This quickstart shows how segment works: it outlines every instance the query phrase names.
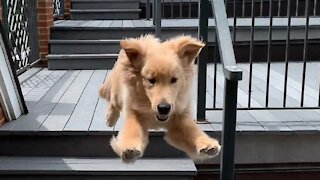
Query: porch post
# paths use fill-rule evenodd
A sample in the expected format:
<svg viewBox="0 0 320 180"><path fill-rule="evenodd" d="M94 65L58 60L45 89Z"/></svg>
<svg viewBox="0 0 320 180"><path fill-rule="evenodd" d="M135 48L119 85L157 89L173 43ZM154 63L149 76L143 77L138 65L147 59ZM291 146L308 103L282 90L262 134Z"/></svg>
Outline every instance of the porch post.
<svg viewBox="0 0 320 180"><path fill-rule="evenodd" d="M43 66L47 66L47 61L46 56L48 55L49 51L49 43L48 45L50 38L50 28L53 24L53 7L52 0L38 0L37 3L38 24L39 44L39 56L41 60L41 65Z"/></svg>
<svg viewBox="0 0 320 180"><path fill-rule="evenodd" d="M197 111L197 121L205 121L206 96L206 82L207 68L208 48L209 47L205 46L200 53L198 59L198 80ZM205 43L207 43L208 39L208 18L209 4L209 0L200 0L199 3L199 26L198 37Z"/></svg>
<svg viewBox="0 0 320 180"><path fill-rule="evenodd" d="M64 0L64 18L66 19L70 19L70 14L71 4L71 0Z"/></svg>

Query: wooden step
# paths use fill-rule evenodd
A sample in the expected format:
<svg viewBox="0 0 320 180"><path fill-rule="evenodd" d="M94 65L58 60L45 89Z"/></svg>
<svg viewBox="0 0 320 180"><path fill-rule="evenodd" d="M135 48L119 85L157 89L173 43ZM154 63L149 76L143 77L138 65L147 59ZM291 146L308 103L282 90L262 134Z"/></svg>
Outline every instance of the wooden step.
<svg viewBox="0 0 320 180"><path fill-rule="evenodd" d="M118 1L120 0L114 1L107 0L109 1L103 0L72 0L72 9L139 9L139 0L126 0Z"/></svg>
<svg viewBox="0 0 320 180"><path fill-rule="evenodd" d="M116 54L49 54L48 56L47 54L48 64L48 68L51 70L56 69L54 70L73 69L110 69L113 67L114 63L116 60L118 55Z"/></svg>
<svg viewBox="0 0 320 180"><path fill-rule="evenodd" d="M121 39L127 37L137 37L143 35L143 34L154 33L154 29L150 28L137 28L131 27L133 28L52 28L52 29L51 33L52 39L59 39L80 40L90 40L109 39ZM178 34L180 33L175 33Z"/></svg>
<svg viewBox="0 0 320 180"><path fill-rule="evenodd" d="M119 42L120 44L120 40L104 40L100 39L102 40L51 40L49 41L50 47L50 53L53 54L101 54L105 54L109 53L114 54L118 53L120 49Z"/></svg>
<svg viewBox="0 0 320 180"><path fill-rule="evenodd" d="M120 159L110 158L100 158L96 157L90 158L84 158L56 157L0 157L0 179L13 180L23 179L26 180L36 179L75 180L75 179L80 180L91 179L95 180L110 179L122 180L127 179L140 179L144 180L151 179L158 180L162 179L173 180L191 180L196 175L197 170L193 162L188 159L170 159L166 158L156 159L141 159L132 164L124 164Z"/></svg>
<svg viewBox="0 0 320 180"><path fill-rule="evenodd" d="M71 19L76 20L100 20L127 19L139 19L139 14L141 11L141 9L71 9L70 11L71 15Z"/></svg>

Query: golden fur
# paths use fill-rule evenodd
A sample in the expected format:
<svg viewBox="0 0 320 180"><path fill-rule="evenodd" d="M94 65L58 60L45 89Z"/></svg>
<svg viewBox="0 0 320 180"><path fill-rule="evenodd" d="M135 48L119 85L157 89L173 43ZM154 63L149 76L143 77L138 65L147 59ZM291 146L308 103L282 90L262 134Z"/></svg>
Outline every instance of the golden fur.
<svg viewBox="0 0 320 180"><path fill-rule="evenodd" d="M193 65L195 59L205 45L200 41L189 36L180 36L163 42L151 35L146 35L139 38L131 38L120 41L121 48L118 59L111 73L99 90L100 96L106 99L109 103L107 111L107 125L113 127L119 117L121 111L123 111L125 120L122 128L119 132L118 136L113 138L110 143L115 153L121 157L124 162L133 162L138 158L142 156L148 142L148 129L154 129L163 128L167 130L165 140L172 146L185 152L193 159L205 159L213 157L219 153L220 147L218 141L210 137L200 129L192 118L191 111L191 97L190 92L193 75ZM168 115L161 116L157 108L160 103L165 103L172 106ZM161 120L157 117L164 117L168 119Z"/></svg>

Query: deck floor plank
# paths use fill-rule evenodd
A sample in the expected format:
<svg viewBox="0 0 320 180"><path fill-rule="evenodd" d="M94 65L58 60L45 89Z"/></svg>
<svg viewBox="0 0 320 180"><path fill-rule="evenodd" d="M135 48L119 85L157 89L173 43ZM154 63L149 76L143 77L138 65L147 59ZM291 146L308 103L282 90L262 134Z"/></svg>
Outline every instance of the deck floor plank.
<svg viewBox="0 0 320 180"><path fill-rule="evenodd" d="M51 76L48 76L32 90L27 94L24 97L26 102L27 101L31 101L36 102L40 100L50 89L66 72L67 71L54 71L54 72L49 75Z"/></svg>
<svg viewBox="0 0 320 180"><path fill-rule="evenodd" d="M134 25L132 21L133 20L123 20L123 27L134 27Z"/></svg>
<svg viewBox="0 0 320 180"><path fill-rule="evenodd" d="M98 103L95 110L92 120L92 121L88 129L90 135L91 134L96 134L98 135L103 132L108 131L112 131L113 128L107 126L106 123L106 116L107 102L105 99L99 98Z"/></svg>
<svg viewBox="0 0 320 180"><path fill-rule="evenodd" d="M105 121L107 102L103 99L99 99L97 91L99 86L105 78L106 70L93 71L89 70L76 71L72 70L66 71L49 71L47 68L39 71L34 71L33 75L22 82L22 89L25 93L25 97L30 113L22 116L15 121L6 124L0 128L0 134L17 134L30 133L51 134L53 135L67 133L81 133L98 134L102 135L115 133L121 129L124 121L122 114L114 129L106 126ZM247 110L243 109L238 111L238 116L236 129L237 133L250 134L275 134L279 133L284 134L300 133L304 134L320 132L320 109L264 110L255 109ZM252 107L263 107L265 104L266 82L266 63L253 64L252 85ZM283 95L283 73L284 63L271 63L271 69L270 84L269 105L272 107L282 107ZM299 107L300 95L299 89L301 84L300 77L302 63L297 62L290 64L291 71L289 70L287 103L288 107ZM320 63L315 62L309 63L307 65L308 76L314 78L306 80L306 105L317 105L319 92L319 78ZM249 63L242 63L238 66L243 69L244 80L239 83L239 91L238 107L246 107L248 102ZM222 128L222 110L208 110L205 115L211 124L199 125L203 130L221 132ZM207 85L207 97L206 108L212 108L213 96L214 64L209 64L208 68ZM218 64L217 79L217 107L222 109L224 79L221 64ZM193 118L196 118L197 92L197 77L194 77L193 84L191 92L192 96L192 102ZM100 20L100 25L105 22ZM300 76L294 74L296 71Z"/></svg>
<svg viewBox="0 0 320 180"><path fill-rule="evenodd" d="M19 75L18 77L20 84L24 83L25 82L31 78L40 71L44 69L40 67L35 67L33 68L32 68L25 72Z"/></svg>
<svg viewBox="0 0 320 180"><path fill-rule="evenodd" d="M153 21L151 20L146 20L144 21L146 26L146 27L151 28L153 27Z"/></svg>
<svg viewBox="0 0 320 180"><path fill-rule="evenodd" d="M123 20L113 20L110 26L111 27L118 27L122 28L123 24Z"/></svg>
<svg viewBox="0 0 320 180"><path fill-rule="evenodd" d="M47 130L53 133L62 133L62 131L68 121L84 90L89 80L93 73L93 70L82 70L75 79L65 92L52 111L43 124L42 129L43 130Z"/></svg>
<svg viewBox="0 0 320 180"><path fill-rule="evenodd" d="M103 24L103 21L101 20L93 20L95 21L90 21L92 22L88 24L84 27L99 27L102 22Z"/></svg>
<svg viewBox="0 0 320 180"><path fill-rule="evenodd" d="M80 72L81 71L69 71L61 78L61 82L59 82L52 88L52 92L55 94L47 93L46 96L44 98L43 102L41 102L37 103L41 106L47 106L46 104L50 105L50 109L44 114L46 115L45 120L38 129L39 133L49 131L51 130L52 123L53 124L57 123L54 121L48 121L47 118L52 111L54 109L61 98L65 93L66 91L70 86L76 78Z"/></svg>
<svg viewBox="0 0 320 180"><path fill-rule="evenodd" d="M88 128L89 134L98 134L102 132L111 131L112 131L113 128L107 126L106 123L106 114L107 106L108 104L106 100L100 97L98 100L98 102L93 114L92 120L90 125ZM107 77L109 76L111 71L107 71L106 76Z"/></svg>
<svg viewBox="0 0 320 180"><path fill-rule="evenodd" d="M98 92L99 87L103 82L106 76L107 70L95 70L87 85L82 94L73 112L72 113L70 118L63 130L63 134L73 133L73 131L80 131L85 132L89 129L96 106L98 102L98 96L96 95Z"/></svg>
<svg viewBox="0 0 320 180"><path fill-rule="evenodd" d="M21 82L21 87L23 95L25 95L27 94L33 89L46 78L52 73L53 73L52 71L48 71L48 69L42 69L41 71L37 73L29 79L26 81L22 83Z"/></svg>
<svg viewBox="0 0 320 180"><path fill-rule="evenodd" d="M132 20L133 23L135 28L145 28L146 27L146 23L145 25L144 20Z"/></svg>
<svg viewBox="0 0 320 180"><path fill-rule="evenodd" d="M0 131L4 132L6 131L11 132L15 132L15 133L20 131L23 132L30 131L28 132L34 133L38 131L38 129L49 114L58 102L60 98L65 91L64 85L65 87L69 80L69 79L73 77L76 72L77 71L73 72L69 72L65 73L63 77L58 80L50 89L45 95L43 98L42 98L37 102L32 103L32 105L27 101L28 105L29 113L25 115L23 115L16 120L9 123L6 123L1 129L0 127Z"/></svg>
<svg viewBox="0 0 320 180"><path fill-rule="evenodd" d="M162 22L162 27L177 27L179 28L184 27L198 27L199 24L198 19L163 19ZM82 21L76 20L67 20L57 23L54 24L55 27L71 27L77 25L78 23ZM251 23L251 18L238 18L237 21L237 27L250 27L252 22ZM287 18L279 18L275 17L273 20L273 25L275 28L278 27L282 27L287 25ZM267 27L269 24L269 18L257 18L256 17L255 22L256 27ZM296 18L292 18L292 26L300 27L304 27L305 25L305 18L298 17ZM310 26L319 26L320 24L319 18L310 18ZM208 19L208 25L211 27L215 26L215 22L213 18ZM229 26L233 26L234 21L232 17L228 19ZM144 23L149 20L148 24L150 25L150 20L142 19L144 20L138 20ZM105 24L115 20L103 20ZM120 26L113 26L116 27L123 27L122 25L118 24ZM310 33L309 37L313 36L315 35L311 34ZM319 37L319 34L315 36ZM153 26L146 26L148 27L152 27ZM238 37L239 39L242 37Z"/></svg>
<svg viewBox="0 0 320 180"><path fill-rule="evenodd" d="M109 28L112 23L112 21L104 20L103 19L102 23L97 26L98 27Z"/></svg>
<svg viewBox="0 0 320 180"><path fill-rule="evenodd" d="M288 92L291 92L292 90L292 96L295 91L295 96L301 97L301 94L302 80L298 81L295 80L290 77L292 76L288 76L287 83ZM311 106L315 106L317 105L313 98L318 98L318 93L314 90L308 86L305 86L305 92L304 96L306 104L307 105ZM284 80L284 74L278 72L272 69L270 73L272 79ZM255 64L255 66L256 70L260 72L263 71L264 67L264 65L260 64ZM300 74L301 78L302 76L302 64L300 64L300 68L295 68L294 71L295 73ZM319 78L315 78L313 79L317 79Z"/></svg>

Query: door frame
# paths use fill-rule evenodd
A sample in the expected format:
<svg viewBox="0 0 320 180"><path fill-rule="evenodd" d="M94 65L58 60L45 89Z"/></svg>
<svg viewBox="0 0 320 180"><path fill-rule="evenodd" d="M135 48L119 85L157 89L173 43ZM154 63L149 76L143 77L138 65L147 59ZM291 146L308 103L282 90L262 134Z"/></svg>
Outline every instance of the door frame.
<svg viewBox="0 0 320 180"><path fill-rule="evenodd" d="M21 88L13 61L11 57L10 51L2 24L0 26L0 102L5 115L7 121L15 120L16 119L23 114L27 114L28 110L22 93Z"/></svg>

